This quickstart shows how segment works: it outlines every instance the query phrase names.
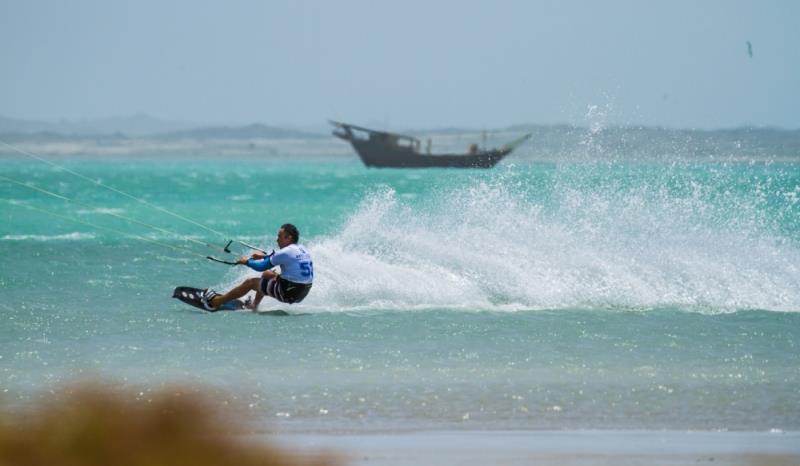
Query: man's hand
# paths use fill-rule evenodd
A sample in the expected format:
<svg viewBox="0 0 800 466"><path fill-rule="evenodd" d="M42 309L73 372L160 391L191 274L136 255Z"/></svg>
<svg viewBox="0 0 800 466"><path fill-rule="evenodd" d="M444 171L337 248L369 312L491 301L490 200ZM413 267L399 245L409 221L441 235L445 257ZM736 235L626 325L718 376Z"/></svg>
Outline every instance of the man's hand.
<svg viewBox="0 0 800 466"><path fill-rule="evenodd" d="M246 256L241 256L236 262L237 264L242 265L246 265L250 257Z"/></svg>
<svg viewBox="0 0 800 466"><path fill-rule="evenodd" d="M249 257L255 260L260 260L265 258L266 256L267 258L266 254L258 252L255 252Z"/></svg>

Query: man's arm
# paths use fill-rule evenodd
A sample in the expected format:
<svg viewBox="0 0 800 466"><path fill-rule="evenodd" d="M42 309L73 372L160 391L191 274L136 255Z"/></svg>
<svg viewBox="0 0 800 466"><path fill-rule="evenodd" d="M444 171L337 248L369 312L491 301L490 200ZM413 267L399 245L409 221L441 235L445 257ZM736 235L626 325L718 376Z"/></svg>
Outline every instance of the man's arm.
<svg viewBox="0 0 800 466"><path fill-rule="evenodd" d="M239 259L237 263L241 265L246 265L252 269L261 272L273 268L274 266L271 262L270 257L266 257L259 255L260 257L254 255L249 257L245 256Z"/></svg>

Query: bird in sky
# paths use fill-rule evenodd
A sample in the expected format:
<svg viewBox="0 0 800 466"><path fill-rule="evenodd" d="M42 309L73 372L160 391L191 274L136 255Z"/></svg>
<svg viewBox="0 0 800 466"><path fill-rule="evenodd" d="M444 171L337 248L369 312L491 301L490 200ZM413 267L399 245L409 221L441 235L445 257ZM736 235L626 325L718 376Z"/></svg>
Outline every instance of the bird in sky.
<svg viewBox="0 0 800 466"><path fill-rule="evenodd" d="M752 59L753 55L752 45L750 41L748 41L746 42L747 46L747 52L750 59L751 57Z"/></svg>

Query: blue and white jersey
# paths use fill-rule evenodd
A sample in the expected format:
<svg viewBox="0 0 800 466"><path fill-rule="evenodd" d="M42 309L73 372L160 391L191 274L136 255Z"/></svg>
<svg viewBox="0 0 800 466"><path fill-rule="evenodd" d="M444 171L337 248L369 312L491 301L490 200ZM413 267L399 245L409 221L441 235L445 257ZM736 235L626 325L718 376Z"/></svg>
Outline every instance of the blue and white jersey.
<svg viewBox="0 0 800 466"><path fill-rule="evenodd" d="M310 255L307 251L304 246L297 244L291 244L277 251L272 256L259 260L248 259L247 265L253 269L259 271L263 271L277 266L281 266L281 277L295 283L308 284L312 283L314 278L313 263Z"/></svg>

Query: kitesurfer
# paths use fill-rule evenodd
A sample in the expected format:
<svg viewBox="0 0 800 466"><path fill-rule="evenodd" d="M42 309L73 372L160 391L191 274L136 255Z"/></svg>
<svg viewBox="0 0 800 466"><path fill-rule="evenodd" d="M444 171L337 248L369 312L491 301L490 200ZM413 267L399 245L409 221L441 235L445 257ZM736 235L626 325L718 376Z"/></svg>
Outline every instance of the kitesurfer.
<svg viewBox="0 0 800 466"><path fill-rule="evenodd" d="M314 275L313 263L310 255L305 247L299 243L299 230L293 225L288 223L281 226L278 231L276 239L279 249L271 254L258 253L241 257L236 264L246 265L254 270L262 272L261 276L249 278L226 293L220 294L209 288L204 293L202 299L203 306L208 310L215 310L225 302L242 297L251 291L257 292L255 298L250 305L251 309L256 309L263 297L267 295L281 302L292 304L301 302L308 294L312 286ZM280 265L280 273L270 270Z"/></svg>

